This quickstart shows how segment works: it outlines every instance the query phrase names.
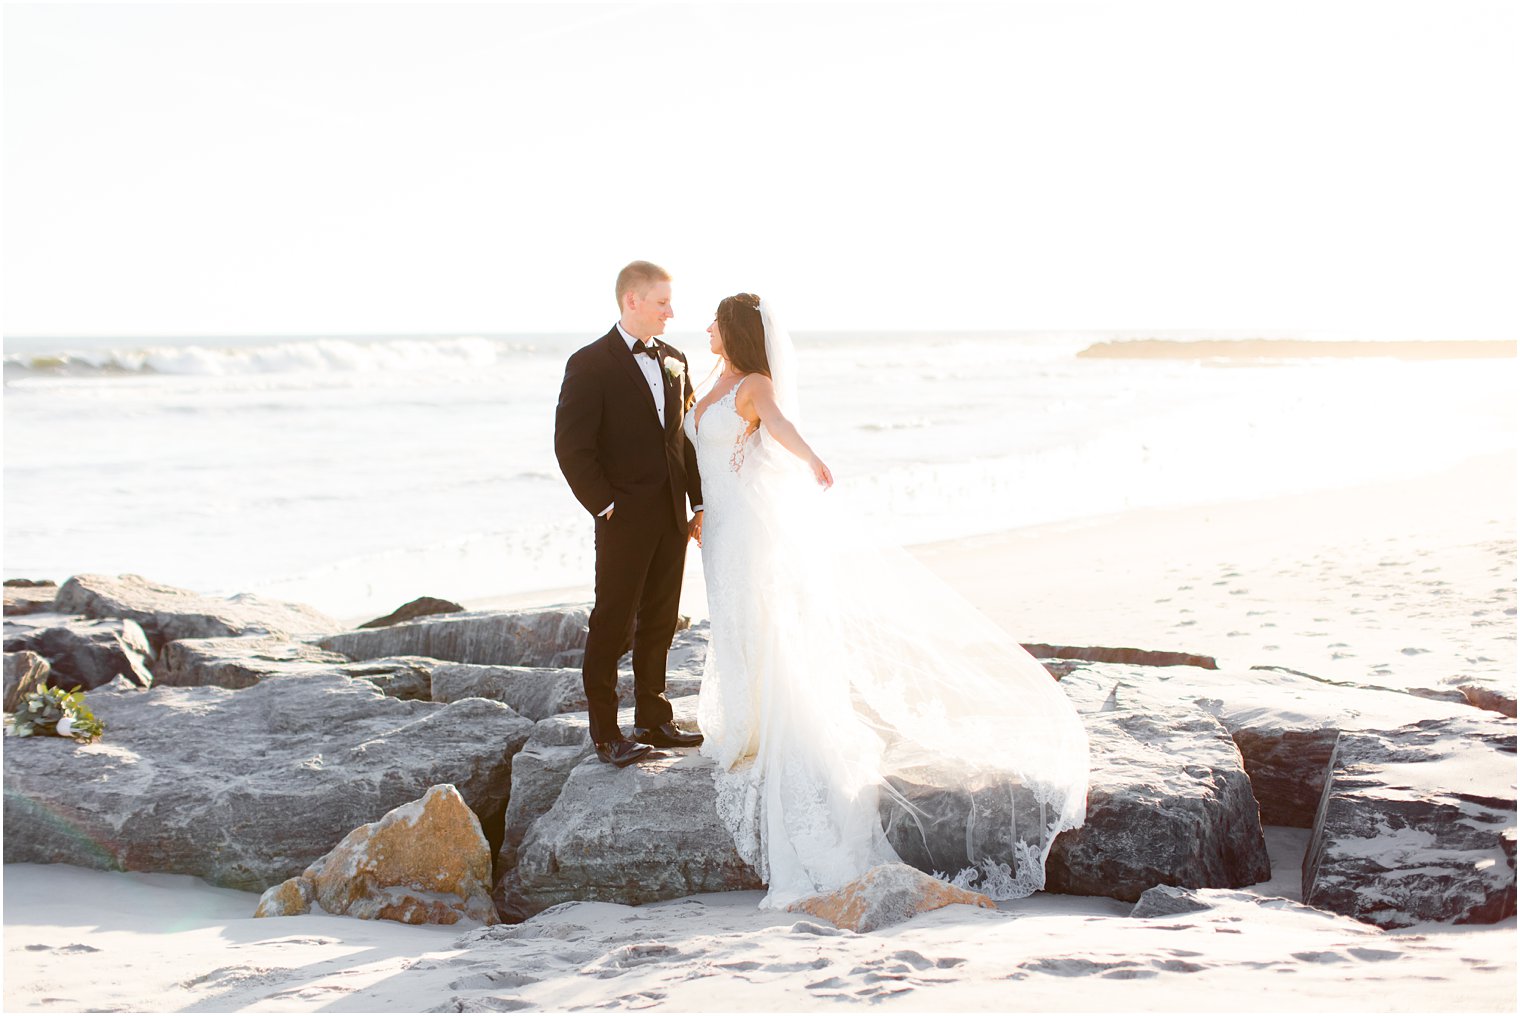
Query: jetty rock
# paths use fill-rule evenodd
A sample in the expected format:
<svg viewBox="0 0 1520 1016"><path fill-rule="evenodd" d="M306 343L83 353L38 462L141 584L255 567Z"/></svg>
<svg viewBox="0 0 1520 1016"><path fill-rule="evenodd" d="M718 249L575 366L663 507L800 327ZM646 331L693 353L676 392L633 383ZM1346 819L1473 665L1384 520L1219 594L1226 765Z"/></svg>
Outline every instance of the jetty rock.
<svg viewBox="0 0 1520 1016"><path fill-rule="evenodd" d="M55 610L95 618L128 618L138 623L147 634L155 653L165 642L179 638L233 636L255 632L291 636L324 634L341 630L342 624L306 605L268 599L244 592L223 599L156 582L135 574L110 575L80 574L70 577L57 591Z"/></svg>
<svg viewBox="0 0 1520 1016"><path fill-rule="evenodd" d="M264 891L254 917L283 916L310 912L313 901L328 913L417 924L454 924L466 919L492 925L499 922L490 897L491 853L478 819L451 783L432 786L422 798L396 807L377 820L354 829L330 851L311 864L298 876Z"/></svg>
<svg viewBox="0 0 1520 1016"><path fill-rule="evenodd" d="M452 784L479 818L488 837L499 843L513 760L533 727L504 704L476 698L445 705L388 697L363 678L327 674L275 676L243 689L204 687L137 689L123 679L86 694L86 702L105 726L104 737L86 745L64 737L9 738L5 744L4 862L68 863L91 868L193 874L217 885L257 892L295 876L354 829L442 784Z"/></svg>

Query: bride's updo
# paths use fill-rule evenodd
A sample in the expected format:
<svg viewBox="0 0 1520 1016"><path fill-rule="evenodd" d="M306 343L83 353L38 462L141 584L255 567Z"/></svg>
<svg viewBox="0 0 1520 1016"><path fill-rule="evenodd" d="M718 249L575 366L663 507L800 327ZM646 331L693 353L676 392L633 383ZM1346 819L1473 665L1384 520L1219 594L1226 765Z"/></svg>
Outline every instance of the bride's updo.
<svg viewBox="0 0 1520 1016"><path fill-rule="evenodd" d="M740 293L725 298L719 303L715 316L724 349L724 356L733 369L745 373L759 373L771 376L766 354L764 328L758 308L760 297L750 293Z"/></svg>

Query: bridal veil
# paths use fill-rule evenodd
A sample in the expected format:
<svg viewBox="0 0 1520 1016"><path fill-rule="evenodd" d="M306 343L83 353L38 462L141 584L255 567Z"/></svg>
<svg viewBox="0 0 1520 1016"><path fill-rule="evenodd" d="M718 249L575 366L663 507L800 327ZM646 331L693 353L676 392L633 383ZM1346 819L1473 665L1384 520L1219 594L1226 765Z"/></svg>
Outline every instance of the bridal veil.
<svg viewBox="0 0 1520 1016"><path fill-rule="evenodd" d="M778 443L763 425L736 445L732 461L742 492L767 531L749 573L752 601L761 601L786 630L767 665L770 672L805 676L793 719L812 730L818 719L800 714L813 709L853 711L851 730L869 730L870 737L842 736L823 749L833 751L835 778L845 789L875 793L882 830L902 861L999 899L1023 897L1045 887L1045 859L1057 834L1084 824L1089 765L1087 736L1076 711L1051 675L1012 637L901 548L873 535L815 482L810 469ZM760 300L766 352L779 407L802 430L795 347L766 300Z"/></svg>

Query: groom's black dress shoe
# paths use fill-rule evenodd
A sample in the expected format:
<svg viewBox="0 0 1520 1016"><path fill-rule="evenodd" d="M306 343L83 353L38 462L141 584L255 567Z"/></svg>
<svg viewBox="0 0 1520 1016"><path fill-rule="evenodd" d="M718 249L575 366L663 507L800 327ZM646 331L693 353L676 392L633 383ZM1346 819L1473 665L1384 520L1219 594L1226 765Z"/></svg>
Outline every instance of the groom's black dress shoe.
<svg viewBox="0 0 1520 1016"><path fill-rule="evenodd" d="M699 733L688 733L681 731L670 721L653 728L634 727L631 732L631 740L658 747L686 748L700 745L703 741L703 735Z"/></svg>
<svg viewBox="0 0 1520 1016"><path fill-rule="evenodd" d="M602 761L620 767L624 767L648 755L651 750L650 746L620 737L619 739L611 742L595 743L596 756Z"/></svg>

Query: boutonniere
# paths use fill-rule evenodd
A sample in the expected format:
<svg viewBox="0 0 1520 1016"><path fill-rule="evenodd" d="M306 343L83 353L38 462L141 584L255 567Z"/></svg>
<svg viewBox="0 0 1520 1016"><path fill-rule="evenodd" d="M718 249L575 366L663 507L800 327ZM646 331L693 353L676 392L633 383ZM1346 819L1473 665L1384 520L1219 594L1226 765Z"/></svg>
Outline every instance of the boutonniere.
<svg viewBox="0 0 1520 1016"><path fill-rule="evenodd" d="M685 370L685 366L678 358L668 355L663 358L663 365L665 370L673 380L679 381L684 376Z"/></svg>

